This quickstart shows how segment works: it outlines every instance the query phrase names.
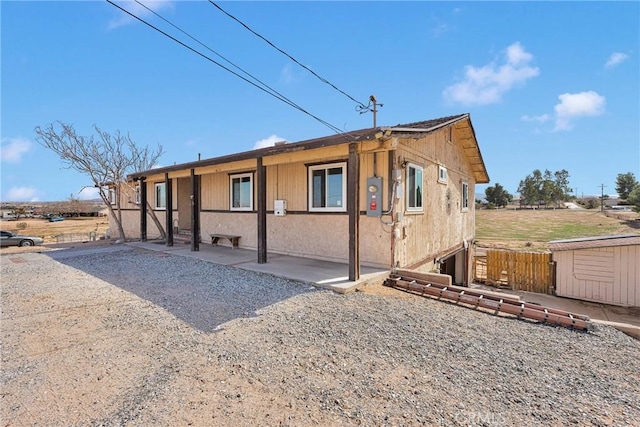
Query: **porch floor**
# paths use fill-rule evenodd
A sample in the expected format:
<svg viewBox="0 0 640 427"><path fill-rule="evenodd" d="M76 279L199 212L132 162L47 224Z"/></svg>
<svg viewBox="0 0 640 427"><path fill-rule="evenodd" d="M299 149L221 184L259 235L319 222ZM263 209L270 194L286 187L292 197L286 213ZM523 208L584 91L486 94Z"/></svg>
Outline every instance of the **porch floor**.
<svg viewBox="0 0 640 427"><path fill-rule="evenodd" d="M360 280L355 281L348 281L348 274L349 268L347 264L279 254L267 253L267 264L257 264L257 251L242 248L234 249L227 246L215 246L203 243L199 244L199 251L192 252L189 244L174 241L174 246L170 247L163 243L149 241L145 242L129 242L125 244L136 247L183 256L190 257L213 263L238 267L247 270L262 272L289 279L311 283L316 286L342 293L352 292L365 285L382 283L388 276L389 270L361 266Z"/></svg>

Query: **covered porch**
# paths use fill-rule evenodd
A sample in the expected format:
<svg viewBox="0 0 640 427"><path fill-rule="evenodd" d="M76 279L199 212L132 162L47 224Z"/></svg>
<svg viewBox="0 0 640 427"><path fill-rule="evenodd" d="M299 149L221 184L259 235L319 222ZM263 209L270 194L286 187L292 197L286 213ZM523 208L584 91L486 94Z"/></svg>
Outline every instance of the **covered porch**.
<svg viewBox="0 0 640 427"><path fill-rule="evenodd" d="M389 271L365 266L361 267L359 280L354 281L349 280L349 265L345 264L301 257L269 253L269 263L258 263L254 250L244 249L235 249L225 246L213 246L209 244L201 244L198 251L192 251L189 244L176 244L167 247L164 241L126 242L127 245L170 254L194 258L209 262L270 274L288 279L310 283L315 286L331 290L340 293L349 293L369 284L380 284L389 276Z"/></svg>

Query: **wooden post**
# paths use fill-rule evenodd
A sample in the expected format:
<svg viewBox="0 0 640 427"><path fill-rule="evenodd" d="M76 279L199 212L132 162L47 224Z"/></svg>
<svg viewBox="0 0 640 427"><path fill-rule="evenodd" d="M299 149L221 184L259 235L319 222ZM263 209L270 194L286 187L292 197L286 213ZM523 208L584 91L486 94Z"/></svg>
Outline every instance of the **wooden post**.
<svg viewBox="0 0 640 427"><path fill-rule="evenodd" d="M266 195L267 189L266 178L266 168L262 163L262 157L257 157L257 228L258 264L262 264L267 263L267 236Z"/></svg>
<svg viewBox="0 0 640 427"><path fill-rule="evenodd" d="M191 168L190 174L191 196L190 195L191 205L191 251L199 251L200 235L199 212L199 201L200 189L199 180L200 176L195 176L195 170Z"/></svg>
<svg viewBox="0 0 640 427"><path fill-rule="evenodd" d="M140 237L142 242L148 241L147 240L147 184L145 178L139 179L140 193Z"/></svg>
<svg viewBox="0 0 640 427"><path fill-rule="evenodd" d="M166 213L166 246L173 246L173 227L172 192L172 181L169 177L168 173L165 173L165 185L166 201L165 205Z"/></svg>
<svg viewBox="0 0 640 427"><path fill-rule="evenodd" d="M352 142L349 146L349 154L347 166L347 206L349 229L349 281L357 281L360 277L360 264L359 241L359 183L359 156L357 152L357 144Z"/></svg>

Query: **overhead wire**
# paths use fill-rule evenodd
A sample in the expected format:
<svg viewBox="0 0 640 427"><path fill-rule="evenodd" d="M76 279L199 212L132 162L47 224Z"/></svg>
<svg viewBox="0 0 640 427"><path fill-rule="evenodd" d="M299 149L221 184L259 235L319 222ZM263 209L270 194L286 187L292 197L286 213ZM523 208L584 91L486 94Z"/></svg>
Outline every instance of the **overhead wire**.
<svg viewBox="0 0 640 427"><path fill-rule="evenodd" d="M371 102L367 105L359 101L347 93L340 89L335 85L326 79L322 77L305 65L300 62L295 58L285 51L277 46L265 37L255 31L239 19L222 8L212 0L208 2L230 18L234 20L256 36L278 51L309 72L321 81L328 85L357 104L356 109L359 111L371 109Z"/></svg>
<svg viewBox="0 0 640 427"><path fill-rule="evenodd" d="M144 24L187 49L218 66L226 71L279 100L309 116L338 134L344 134L345 132L339 128L311 113L296 103L242 69L184 31L141 3L137 0L136 2L198 43L229 63L236 68L261 84L261 86L234 71L210 57L164 31L110 0L105 1L119 9L128 15Z"/></svg>

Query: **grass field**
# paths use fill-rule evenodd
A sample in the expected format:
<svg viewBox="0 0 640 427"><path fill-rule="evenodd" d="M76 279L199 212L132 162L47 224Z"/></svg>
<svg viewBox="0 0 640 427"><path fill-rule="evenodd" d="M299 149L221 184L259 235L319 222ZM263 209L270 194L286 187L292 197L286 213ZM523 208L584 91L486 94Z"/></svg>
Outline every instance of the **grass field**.
<svg viewBox="0 0 640 427"><path fill-rule="evenodd" d="M635 220L639 214L631 213L617 214L626 219L608 217L599 211L587 210L560 209L555 210L476 210L476 239L480 247L506 248L536 250L547 250L547 242L553 240L621 234L640 234L640 221Z"/></svg>
<svg viewBox="0 0 640 427"><path fill-rule="evenodd" d="M79 217L77 218L67 218L63 221L57 222L50 222L44 219L26 219L22 218L18 220L3 220L0 224L3 230L10 231L26 235L43 237L46 244L57 243L59 239L55 236L74 234L86 234L95 231L97 236L105 235L108 225L108 221L107 217Z"/></svg>

